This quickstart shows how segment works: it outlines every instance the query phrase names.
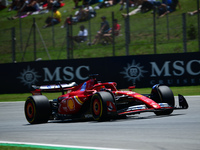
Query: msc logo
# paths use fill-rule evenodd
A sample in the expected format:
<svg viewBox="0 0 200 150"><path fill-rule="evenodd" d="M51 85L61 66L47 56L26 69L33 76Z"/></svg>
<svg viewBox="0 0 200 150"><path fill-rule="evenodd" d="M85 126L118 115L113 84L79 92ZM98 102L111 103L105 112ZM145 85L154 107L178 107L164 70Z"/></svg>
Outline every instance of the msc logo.
<svg viewBox="0 0 200 150"><path fill-rule="evenodd" d="M140 78L145 76L143 74L148 71L143 70L144 67L142 66L139 65L141 64L136 64L134 59L132 62L132 64L127 64L127 67L124 67L124 71L122 72L120 72L120 74L124 74L124 78L126 78L129 80L127 81L132 81L134 84L136 81L136 80L140 81Z"/></svg>
<svg viewBox="0 0 200 150"><path fill-rule="evenodd" d="M26 70L23 70L23 72L21 72L19 77L16 78L20 79L23 84L28 86L30 89L31 85L32 85L36 83L37 81L38 83L38 78L42 77L41 76L40 77L34 69L30 69L30 66L28 66Z"/></svg>

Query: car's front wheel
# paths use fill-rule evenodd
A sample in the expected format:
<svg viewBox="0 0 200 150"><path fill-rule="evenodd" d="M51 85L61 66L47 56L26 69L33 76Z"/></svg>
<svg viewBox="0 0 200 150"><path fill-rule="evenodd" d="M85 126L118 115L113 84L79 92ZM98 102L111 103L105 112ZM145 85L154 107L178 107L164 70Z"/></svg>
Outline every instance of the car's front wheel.
<svg viewBox="0 0 200 150"><path fill-rule="evenodd" d="M96 93L92 96L91 101L91 112L94 120L98 121L102 121L109 120L111 116L111 115L108 114L107 102L110 102L111 106L112 104L114 108L115 107L115 103L113 95L111 93L104 91Z"/></svg>
<svg viewBox="0 0 200 150"><path fill-rule="evenodd" d="M155 85L152 90L151 95L151 100L152 98L155 102L160 103L167 103L170 107L174 107L175 104L174 95L170 88L168 86L162 85ZM156 111L155 114L158 115L168 115L172 113L173 111L173 109L168 109L170 110Z"/></svg>

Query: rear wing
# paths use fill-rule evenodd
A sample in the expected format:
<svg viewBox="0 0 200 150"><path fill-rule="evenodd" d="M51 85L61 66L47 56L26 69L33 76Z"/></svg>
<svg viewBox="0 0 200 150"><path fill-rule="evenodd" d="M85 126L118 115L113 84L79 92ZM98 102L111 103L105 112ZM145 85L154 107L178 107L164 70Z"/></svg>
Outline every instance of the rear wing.
<svg viewBox="0 0 200 150"><path fill-rule="evenodd" d="M39 86L33 85L31 86L35 89L46 90L58 89L63 88L69 88L73 87L77 85L75 82L71 82L73 83L66 84L62 84L48 85L43 85Z"/></svg>
<svg viewBox="0 0 200 150"><path fill-rule="evenodd" d="M35 85L32 85L32 86L35 90L30 92L34 95L41 95L41 92L58 92L62 91L64 95L64 91L66 91L70 90L75 86L76 86L78 85L74 82L67 84L60 84L44 85L39 86Z"/></svg>

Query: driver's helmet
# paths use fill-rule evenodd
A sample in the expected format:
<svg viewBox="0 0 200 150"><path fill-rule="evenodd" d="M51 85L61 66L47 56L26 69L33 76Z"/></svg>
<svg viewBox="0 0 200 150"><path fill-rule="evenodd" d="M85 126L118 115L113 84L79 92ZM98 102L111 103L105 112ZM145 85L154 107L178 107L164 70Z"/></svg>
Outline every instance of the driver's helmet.
<svg viewBox="0 0 200 150"><path fill-rule="evenodd" d="M95 88L97 89L95 90L100 91L104 91L105 90L105 86L99 86Z"/></svg>

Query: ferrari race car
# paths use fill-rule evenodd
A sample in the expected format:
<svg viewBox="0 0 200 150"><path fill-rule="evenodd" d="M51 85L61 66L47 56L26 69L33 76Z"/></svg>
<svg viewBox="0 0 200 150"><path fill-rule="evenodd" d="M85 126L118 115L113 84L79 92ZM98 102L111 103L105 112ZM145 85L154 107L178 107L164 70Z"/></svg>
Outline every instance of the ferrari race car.
<svg viewBox="0 0 200 150"><path fill-rule="evenodd" d="M93 74L95 75L90 75L90 79L79 85L74 82L69 84L47 85L37 86L33 86L32 96L28 97L25 103L24 111L27 121L31 124L44 123L49 121L47 120L56 120L75 119L79 118L84 119L92 118L97 121L104 121L112 119L116 119L124 116L142 113L145 112L153 112L157 115L169 115L176 109L188 109L188 104L185 98L181 95L179 95L179 105L180 106L176 107L173 93L168 86L158 84L153 86L150 94L145 94L141 95L133 91L134 86L129 87L129 91L123 91L117 90L115 82L111 82L103 83L97 81L96 78L97 74ZM57 98L58 99L48 100L47 96L42 95L42 92L62 92L62 95Z"/></svg>

